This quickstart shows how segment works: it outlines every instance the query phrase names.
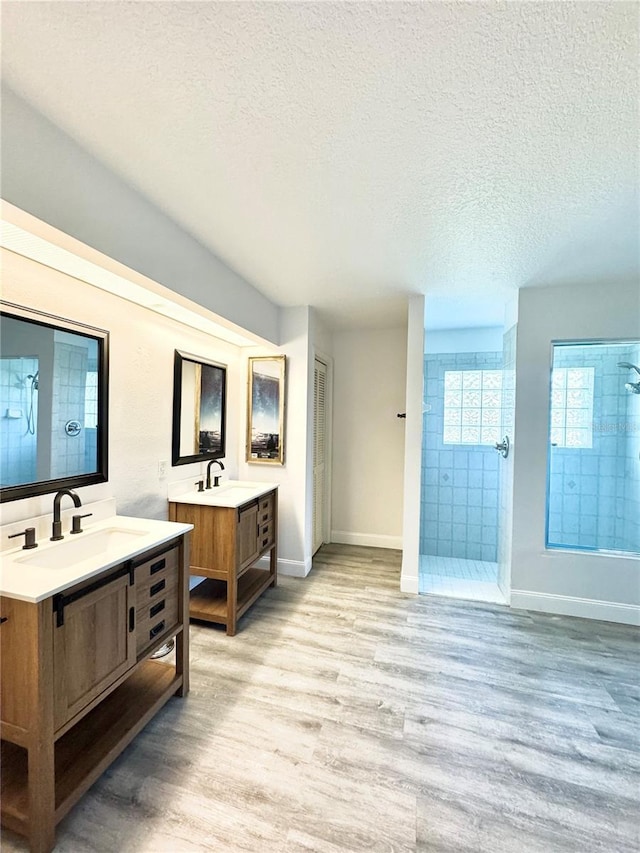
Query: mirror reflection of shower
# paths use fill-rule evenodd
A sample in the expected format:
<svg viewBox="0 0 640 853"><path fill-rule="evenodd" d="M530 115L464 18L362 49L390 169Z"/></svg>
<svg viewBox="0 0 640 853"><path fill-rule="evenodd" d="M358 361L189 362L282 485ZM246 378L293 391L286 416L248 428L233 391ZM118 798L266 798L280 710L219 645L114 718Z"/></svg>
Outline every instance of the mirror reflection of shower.
<svg viewBox="0 0 640 853"><path fill-rule="evenodd" d="M631 393L640 394L640 380L636 382L631 382L625 383L625 389ZM640 367L629 362L618 362L618 367L625 369L635 370L640 376Z"/></svg>
<svg viewBox="0 0 640 853"><path fill-rule="evenodd" d="M39 370L34 374L28 374L26 379L30 381L29 394L29 398L27 402L26 429L25 435L35 435L36 425L34 409L34 394L38 391L39 381Z"/></svg>

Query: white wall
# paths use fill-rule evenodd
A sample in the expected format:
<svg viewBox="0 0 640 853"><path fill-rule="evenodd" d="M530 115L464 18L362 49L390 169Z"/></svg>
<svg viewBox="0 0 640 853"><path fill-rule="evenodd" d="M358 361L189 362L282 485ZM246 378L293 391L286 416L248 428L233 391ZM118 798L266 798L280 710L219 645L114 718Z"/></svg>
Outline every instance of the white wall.
<svg viewBox="0 0 640 853"><path fill-rule="evenodd" d="M311 569L311 537L308 531L311 507L307 499L307 484L309 473L309 382L308 378L309 350L309 307L282 309L280 325L282 346L276 350L257 348L244 349L242 356L243 388L247 383L247 357L268 354L283 354L287 356L285 428L285 462L283 466L261 463L246 463L243 437L239 470L241 479L259 482L271 482L279 484L279 531L278 570L285 574L304 577ZM242 436L246 435L246 405L241 418Z"/></svg>
<svg viewBox="0 0 640 853"><path fill-rule="evenodd" d="M240 446L240 413L245 407L245 384L239 373L240 352L238 348L178 323L11 252L2 249L3 299L108 330L110 334L109 431L109 482L77 489L84 504L114 495L120 514L163 519L167 517L167 483L189 478L195 483L205 463L171 467L171 448L174 350L178 348L226 364L228 371L226 475L237 476L237 462ZM2 504L1 511L3 524L51 512L52 494ZM158 480L158 463L161 459L168 462L168 479Z"/></svg>
<svg viewBox="0 0 640 853"><path fill-rule="evenodd" d="M515 434L518 441L514 457L514 507L511 579L513 606L619 621L640 622L640 559L591 553L545 550L546 475L548 444L549 386L553 340L572 340L635 338L640 337L640 290L636 281L626 285L576 286L524 289L520 291L517 341Z"/></svg>
<svg viewBox="0 0 640 853"><path fill-rule="evenodd" d="M401 591L417 594L419 590L419 564L421 493L421 472L423 417L422 411L424 368L424 347L425 343L424 322L425 301L424 296L414 296L409 299L406 357L406 423L404 473L403 552L401 575Z"/></svg>
<svg viewBox="0 0 640 853"><path fill-rule="evenodd" d="M4 85L2 93L2 197L8 201L116 260L270 341L278 344L278 308L252 286L175 223Z"/></svg>
<svg viewBox="0 0 640 853"><path fill-rule="evenodd" d="M405 411L407 341L407 329L357 330L335 332L333 338L334 373L333 387L332 531L331 540L335 542L394 548L402 547L404 451L405 421L397 418L397 413Z"/></svg>
<svg viewBox="0 0 640 853"><path fill-rule="evenodd" d="M503 327L439 330L432 331L427 328L425 332L425 353L430 354L476 352L495 352L502 351L503 343ZM428 319L428 306L426 315Z"/></svg>

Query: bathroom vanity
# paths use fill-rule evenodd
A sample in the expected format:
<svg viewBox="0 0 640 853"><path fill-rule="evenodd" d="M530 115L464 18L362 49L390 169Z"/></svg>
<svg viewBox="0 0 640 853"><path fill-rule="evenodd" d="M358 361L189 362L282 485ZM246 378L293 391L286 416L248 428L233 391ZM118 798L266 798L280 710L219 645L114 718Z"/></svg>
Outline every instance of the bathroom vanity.
<svg viewBox="0 0 640 853"><path fill-rule="evenodd" d="M191 554L190 574L206 578L190 592L189 614L191 618L225 625L228 636L236 634L237 621L265 590L277 584L277 559L278 489L272 484L229 481L222 486L201 492L192 491L169 500L169 517L172 521L189 523L194 526ZM255 565L262 558L268 558L268 567L263 568Z"/></svg>
<svg viewBox="0 0 640 853"><path fill-rule="evenodd" d="M1 824L29 838L31 851L45 853L54 847L55 827L93 783L172 696L184 696L188 691L188 605L189 525L115 516L89 526L83 534L52 543L45 540L38 549L4 551L0 589L2 787ZM176 639L175 663L149 659L172 636Z"/></svg>

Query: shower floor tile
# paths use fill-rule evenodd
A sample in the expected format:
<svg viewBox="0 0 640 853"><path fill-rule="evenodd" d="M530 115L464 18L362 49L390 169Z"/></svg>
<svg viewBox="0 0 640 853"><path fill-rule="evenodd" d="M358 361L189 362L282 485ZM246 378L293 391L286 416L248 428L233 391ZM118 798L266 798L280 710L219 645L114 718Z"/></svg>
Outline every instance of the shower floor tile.
<svg viewBox="0 0 640 853"><path fill-rule="evenodd" d="M504 596L498 585L498 563L425 555L420 555L419 590L420 594L436 595L497 603L507 603Z"/></svg>
<svg viewBox="0 0 640 853"><path fill-rule="evenodd" d="M498 573L498 566L495 562L427 555L420 555L420 574L439 576L497 583Z"/></svg>

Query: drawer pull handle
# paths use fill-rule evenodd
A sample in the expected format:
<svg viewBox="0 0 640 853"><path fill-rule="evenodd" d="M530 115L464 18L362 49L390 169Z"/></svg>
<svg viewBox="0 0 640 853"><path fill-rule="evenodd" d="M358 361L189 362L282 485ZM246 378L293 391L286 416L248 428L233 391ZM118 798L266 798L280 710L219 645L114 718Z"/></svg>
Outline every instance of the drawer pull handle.
<svg viewBox="0 0 640 853"><path fill-rule="evenodd" d="M164 579L150 587L150 597L152 597L158 593L165 589L166 584L166 580Z"/></svg>
<svg viewBox="0 0 640 853"><path fill-rule="evenodd" d="M164 558L150 565L150 575L154 574L166 567L166 560Z"/></svg>
<svg viewBox="0 0 640 853"><path fill-rule="evenodd" d="M159 602L150 608L150 612L149 613L151 619L153 617L165 609L165 599Z"/></svg>
<svg viewBox="0 0 640 853"><path fill-rule="evenodd" d="M165 621L163 620L151 629L149 633L149 639L151 640L163 630L165 626Z"/></svg>
<svg viewBox="0 0 640 853"><path fill-rule="evenodd" d="M265 513L262 518L262 520L263 522L268 520L268 513Z"/></svg>
<svg viewBox="0 0 640 853"><path fill-rule="evenodd" d="M267 538L263 539L262 543L262 547L264 547L268 544L269 540L268 536Z"/></svg>

